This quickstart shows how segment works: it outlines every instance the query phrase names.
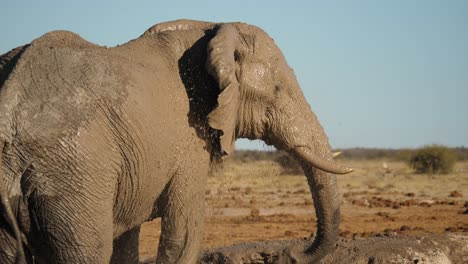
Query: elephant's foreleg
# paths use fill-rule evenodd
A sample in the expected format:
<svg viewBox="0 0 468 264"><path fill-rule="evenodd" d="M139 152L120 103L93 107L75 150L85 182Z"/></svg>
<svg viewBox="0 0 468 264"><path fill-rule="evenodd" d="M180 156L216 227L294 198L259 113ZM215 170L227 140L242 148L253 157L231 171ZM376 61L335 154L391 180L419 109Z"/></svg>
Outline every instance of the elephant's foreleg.
<svg viewBox="0 0 468 264"><path fill-rule="evenodd" d="M111 264L133 264L131 263L139 264L139 241L140 225L126 232L116 239L114 240L113 245L113 251L111 260Z"/></svg>
<svg viewBox="0 0 468 264"><path fill-rule="evenodd" d="M201 245L203 236L204 216L204 183L202 176L197 183L190 184L178 182L174 178L168 187L166 208L162 217L162 227L159 247L158 252L157 263L171 264L174 263L196 263Z"/></svg>

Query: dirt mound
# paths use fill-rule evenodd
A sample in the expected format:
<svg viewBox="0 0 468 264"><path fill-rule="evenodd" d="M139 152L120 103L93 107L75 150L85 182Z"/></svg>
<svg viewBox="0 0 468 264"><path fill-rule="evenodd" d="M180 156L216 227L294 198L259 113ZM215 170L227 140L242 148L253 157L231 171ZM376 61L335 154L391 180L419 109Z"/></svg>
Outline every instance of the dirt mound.
<svg viewBox="0 0 468 264"><path fill-rule="evenodd" d="M399 236L388 234L381 234L365 239L360 238L352 239L340 238L336 245L335 251L322 260L321 264L336 263L408 263L468 263L468 234L451 234L431 235L422 237L404 236ZM241 263L258 264L277 263L278 255L286 247L295 244L301 244L305 242L298 240L292 241L284 241L266 242L248 243L213 249L206 251L199 262L200 264L211 263L209 264L222 263Z"/></svg>

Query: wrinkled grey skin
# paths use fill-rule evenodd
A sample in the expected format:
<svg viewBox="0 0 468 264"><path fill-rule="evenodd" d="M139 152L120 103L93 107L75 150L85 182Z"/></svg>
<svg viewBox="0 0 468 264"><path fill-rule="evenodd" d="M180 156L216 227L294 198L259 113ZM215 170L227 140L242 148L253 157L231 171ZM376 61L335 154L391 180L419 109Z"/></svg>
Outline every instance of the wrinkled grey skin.
<svg viewBox="0 0 468 264"><path fill-rule="evenodd" d="M195 263L199 253L203 233L205 185L210 166L231 153L236 138L260 139L290 153L302 162L311 189L318 218L317 236L309 248L289 248L282 253L279 263L314 263L327 254L335 243L339 222L339 204L334 173L346 173L350 171L333 163L327 137L303 96L293 73L271 38L259 28L241 23L216 24L196 21L180 20L155 25L137 39L117 47L107 48L89 43L71 32L59 31L49 33L27 45L7 53L0 58L0 133L2 156L0 169L2 205L0 263L18 262L63 263L138 263L138 236L141 223L162 216L162 232L157 259L158 263Z"/></svg>

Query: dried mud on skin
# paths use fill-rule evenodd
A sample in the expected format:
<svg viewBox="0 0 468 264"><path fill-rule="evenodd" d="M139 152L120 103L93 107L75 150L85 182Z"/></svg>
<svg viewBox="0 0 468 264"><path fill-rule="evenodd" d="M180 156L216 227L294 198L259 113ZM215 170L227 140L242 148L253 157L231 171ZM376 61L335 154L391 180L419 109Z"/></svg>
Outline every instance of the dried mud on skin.
<svg viewBox="0 0 468 264"><path fill-rule="evenodd" d="M461 233L448 233L444 234L430 235L420 237L410 236L400 236L393 234L377 234L376 236L365 239L361 238L349 239L340 237L337 242L334 252L325 257L320 263L323 264L338 264L361 263L371 264L386 263L415 263L420 264L424 263L431 264L468 263L468 235ZM290 241L277 241L244 243L232 246L209 249L203 252L198 264L232 264L236 263L249 264L282 264L277 262L278 254L291 245L306 243L302 240L294 240ZM141 262L143 264L155 263L155 259L151 258Z"/></svg>

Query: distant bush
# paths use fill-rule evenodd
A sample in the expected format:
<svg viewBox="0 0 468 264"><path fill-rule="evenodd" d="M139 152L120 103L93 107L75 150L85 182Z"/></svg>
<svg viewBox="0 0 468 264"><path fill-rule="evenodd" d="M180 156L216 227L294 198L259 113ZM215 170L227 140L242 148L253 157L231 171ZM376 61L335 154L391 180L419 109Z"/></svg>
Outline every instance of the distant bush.
<svg viewBox="0 0 468 264"><path fill-rule="evenodd" d="M239 151L234 151L232 158L234 160L243 163L257 161L271 160L272 162L278 156L280 151L268 151L248 150L237 150Z"/></svg>
<svg viewBox="0 0 468 264"><path fill-rule="evenodd" d="M435 174L448 173L452 172L454 165L456 161L457 157L456 153L452 150L444 146L438 145L430 145L432 146L427 146L415 151L414 152L409 161L410 166L418 173L426 173Z"/></svg>
<svg viewBox="0 0 468 264"><path fill-rule="evenodd" d="M412 150L408 149L390 149L368 148L350 148L348 149L337 149L332 151L339 151L343 153L337 159L360 160L379 160L383 159L397 161L403 161L403 160L407 161Z"/></svg>
<svg viewBox="0 0 468 264"><path fill-rule="evenodd" d="M275 161L281 166L282 170L282 174L302 175L303 174L303 170L300 164L291 156L285 152L281 151L280 150L278 154L275 158Z"/></svg>
<svg viewBox="0 0 468 264"><path fill-rule="evenodd" d="M381 160L400 161L409 162L418 150L412 149L390 149L368 148L351 148L347 149L335 149L334 152L339 151L343 152L337 159L349 160ZM258 150L235 150L232 156L232 161L242 163L258 161L277 161L287 153L275 150L270 151ZM457 160L463 161L468 161L468 147L457 147L455 148L448 148L448 150L455 152L457 155ZM288 162L284 163L288 165Z"/></svg>
<svg viewBox="0 0 468 264"><path fill-rule="evenodd" d="M457 147L453 149L457 152L457 154L458 160L462 160L467 161L468 159L468 148L464 147Z"/></svg>
<svg viewBox="0 0 468 264"><path fill-rule="evenodd" d="M232 158L232 162L245 163L261 161L271 161L275 162L279 164L281 168L281 174L292 174L294 175L299 174L303 174L302 168L298 162L286 152L278 150L270 151L245 150L244 150L238 150L233 153Z"/></svg>

